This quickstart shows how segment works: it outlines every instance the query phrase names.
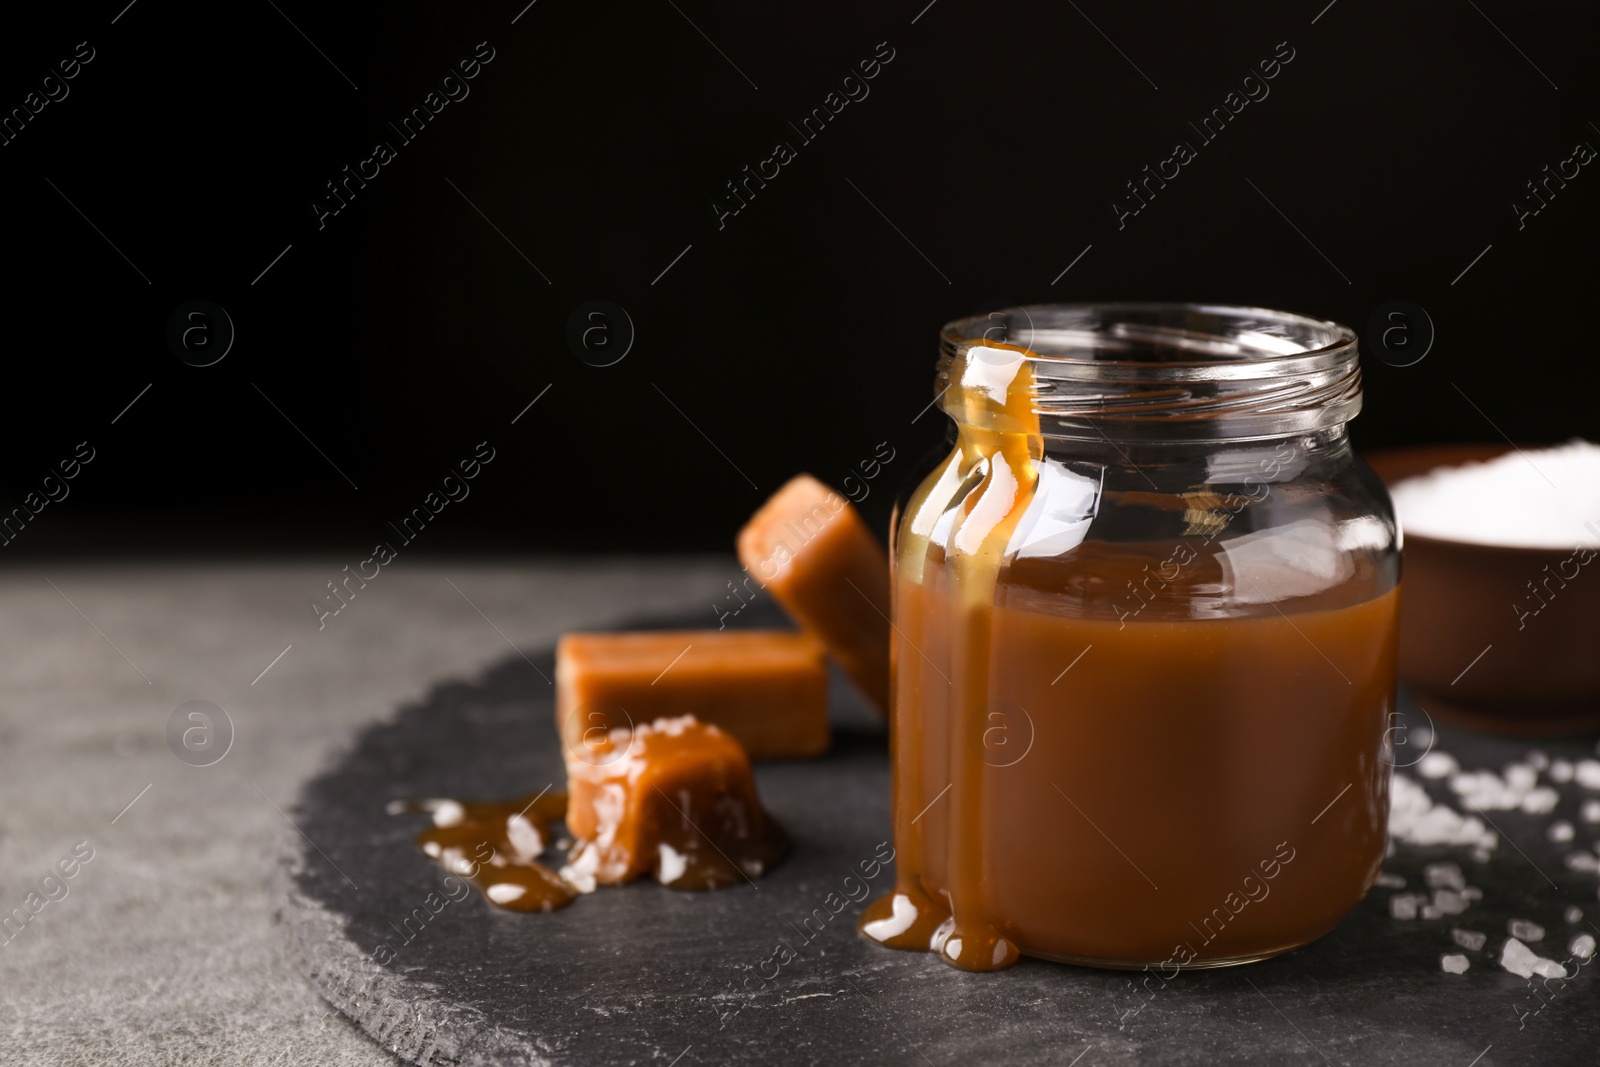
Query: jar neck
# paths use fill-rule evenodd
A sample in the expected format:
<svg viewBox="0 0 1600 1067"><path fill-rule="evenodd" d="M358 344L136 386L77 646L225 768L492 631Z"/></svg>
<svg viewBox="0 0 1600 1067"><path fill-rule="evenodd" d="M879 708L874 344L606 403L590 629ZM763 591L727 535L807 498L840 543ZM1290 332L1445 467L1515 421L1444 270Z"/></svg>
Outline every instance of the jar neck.
<svg viewBox="0 0 1600 1067"><path fill-rule="evenodd" d="M1158 441L1097 439L1093 440L1047 435L1041 437L1043 459L1092 464L1109 468L1127 468L1137 479L1139 470L1154 472L1181 470L1193 473L1199 466L1215 476L1206 480L1227 481L1253 463L1248 457L1271 453L1282 455L1289 451L1310 461L1343 458L1351 452L1348 429L1343 423L1310 431L1253 438L1217 440Z"/></svg>
<svg viewBox="0 0 1600 1067"><path fill-rule="evenodd" d="M1275 311L1179 304L1108 304L1023 307L948 324L942 335L937 387L941 406L962 427L978 433L1028 433L1090 447L1099 442L1117 447L1276 441L1341 427L1361 410L1361 384L1355 335L1338 324ZM994 403L1003 393L1022 394L1022 402Z"/></svg>

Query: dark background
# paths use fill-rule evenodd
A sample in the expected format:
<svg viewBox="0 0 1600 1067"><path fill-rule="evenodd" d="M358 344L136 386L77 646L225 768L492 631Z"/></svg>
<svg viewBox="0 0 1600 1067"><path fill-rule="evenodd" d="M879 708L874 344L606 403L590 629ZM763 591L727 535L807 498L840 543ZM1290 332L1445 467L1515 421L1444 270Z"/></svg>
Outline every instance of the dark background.
<svg viewBox="0 0 1600 1067"><path fill-rule="evenodd" d="M929 402L938 326L980 308L1049 300L1176 299L1260 304L1336 319L1363 332L1375 308L1400 298L1426 308L1438 337L1421 363L1397 368L1365 351L1366 409L1352 429L1363 449L1426 441L1600 438L1593 388L1597 166L1590 165L1520 231L1510 202L1582 140L1597 146L1593 7L1484 1L1188 5L909 2L755 5L695 0L319 6L292 0L231 5L115 0L13 16L0 45L0 108L8 113L84 40L96 56L0 153L9 351L0 502L9 511L85 439L96 457L0 556L333 551L358 559L485 439L496 458L416 540L415 551L727 549L739 523L789 475L803 468L837 484L861 462L893 449L863 506L881 525L895 486L943 431ZM225 307L237 333L227 357L207 368L186 365L167 343L168 316L195 298ZM607 368L581 362L565 338L573 310L597 298L625 307L637 334L626 358ZM495 57L410 145L389 129L485 40ZM1285 40L1295 56L1211 145L1189 129ZM895 56L811 144L790 130L882 42ZM1182 138L1199 156L1120 231L1111 200ZM711 200L782 138L799 156L720 229ZM384 139L397 157L320 228L310 202Z"/></svg>

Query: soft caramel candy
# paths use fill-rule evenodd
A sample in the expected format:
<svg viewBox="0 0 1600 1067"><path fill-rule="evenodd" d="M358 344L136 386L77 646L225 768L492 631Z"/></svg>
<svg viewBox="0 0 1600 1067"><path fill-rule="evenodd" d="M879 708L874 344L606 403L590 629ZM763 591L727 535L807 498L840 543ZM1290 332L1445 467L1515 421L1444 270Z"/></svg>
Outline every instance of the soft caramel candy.
<svg viewBox="0 0 1600 1067"><path fill-rule="evenodd" d="M815 756L829 745L826 666L821 645L805 635L772 631L666 631L609 634L568 634L558 644L556 662L557 720L568 756L582 751L586 744L603 740L612 729L688 714L731 733L753 759Z"/></svg>
<svg viewBox="0 0 1600 1067"><path fill-rule="evenodd" d="M647 873L669 887L688 890L713 889L758 877L778 863L787 852L787 836L760 806L747 754L730 734L687 715L614 731L566 753L569 795L566 823L577 842L560 877L580 891L629 882Z"/></svg>
<svg viewBox="0 0 1600 1067"><path fill-rule="evenodd" d="M889 568L886 554L849 502L809 475L800 475L787 482L747 523L736 542L741 563L808 632L819 640L884 714L889 708Z"/></svg>

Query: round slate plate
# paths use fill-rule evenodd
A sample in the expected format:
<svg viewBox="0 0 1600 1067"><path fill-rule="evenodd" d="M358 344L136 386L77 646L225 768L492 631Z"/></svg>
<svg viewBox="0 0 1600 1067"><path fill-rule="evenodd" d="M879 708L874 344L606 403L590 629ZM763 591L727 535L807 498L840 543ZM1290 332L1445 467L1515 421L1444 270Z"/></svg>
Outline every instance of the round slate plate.
<svg viewBox="0 0 1600 1067"><path fill-rule="evenodd" d="M279 864L279 917L297 963L331 1003L404 1060L425 1064L961 1064L991 1062L1031 1065L1282 1063L1476 1065L1594 1063L1600 1043L1600 992L1589 964L1568 981L1522 980L1496 966L1510 917L1530 918L1549 929L1540 954L1565 960L1567 941L1598 913L1594 875L1571 872L1561 858L1600 833L1578 818L1579 791L1570 785L1556 814L1490 813L1507 839L1487 863L1474 863L1462 849L1402 849L1386 867L1418 890L1428 861L1456 860L1484 898L1455 919L1398 921L1388 917L1389 889L1377 889L1332 934L1304 949L1254 966L1160 978L1025 961L1005 973L972 975L955 971L928 955L882 950L855 935L856 902L834 914L850 878L889 838L887 756L883 728L837 677L834 682L835 749L820 761L761 764L760 795L795 839L792 857L758 884L702 894L669 891L651 882L602 891L548 916L505 913L472 896L450 900L442 872L412 846L418 818L385 815L389 800L430 796L498 799L562 783L562 764L553 723L552 654L510 658L472 682L443 682L424 700L365 732L302 792L295 819L300 829ZM1519 743L1440 730L1439 743L1469 766L1497 767L1527 751ZM1489 935L1464 976L1441 973L1452 924ZM1549 843L1543 829L1558 816L1578 824L1576 843ZM1590 742L1544 743L1551 756L1587 757ZM755 604L733 621L741 625L782 625ZM874 896L893 884L888 867L869 882ZM1562 917L1572 903L1587 913L1575 927ZM700 615L660 625L703 626Z"/></svg>

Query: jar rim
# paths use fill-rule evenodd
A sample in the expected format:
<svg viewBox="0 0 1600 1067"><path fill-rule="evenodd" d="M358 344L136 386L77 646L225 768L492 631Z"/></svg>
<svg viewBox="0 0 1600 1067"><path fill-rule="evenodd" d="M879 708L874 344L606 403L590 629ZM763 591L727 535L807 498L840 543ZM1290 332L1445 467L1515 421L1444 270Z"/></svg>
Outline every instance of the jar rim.
<svg viewBox="0 0 1600 1067"><path fill-rule="evenodd" d="M952 385L951 368L966 358L1027 359L1033 375L1034 410L1046 435L1080 439L1171 440L1225 440L1281 436L1341 425L1360 412L1361 399L1357 335L1337 322L1266 308L1201 303L1107 302L1018 306L950 322L942 329L938 389L942 399ZM941 404L952 417L960 419L959 405Z"/></svg>

